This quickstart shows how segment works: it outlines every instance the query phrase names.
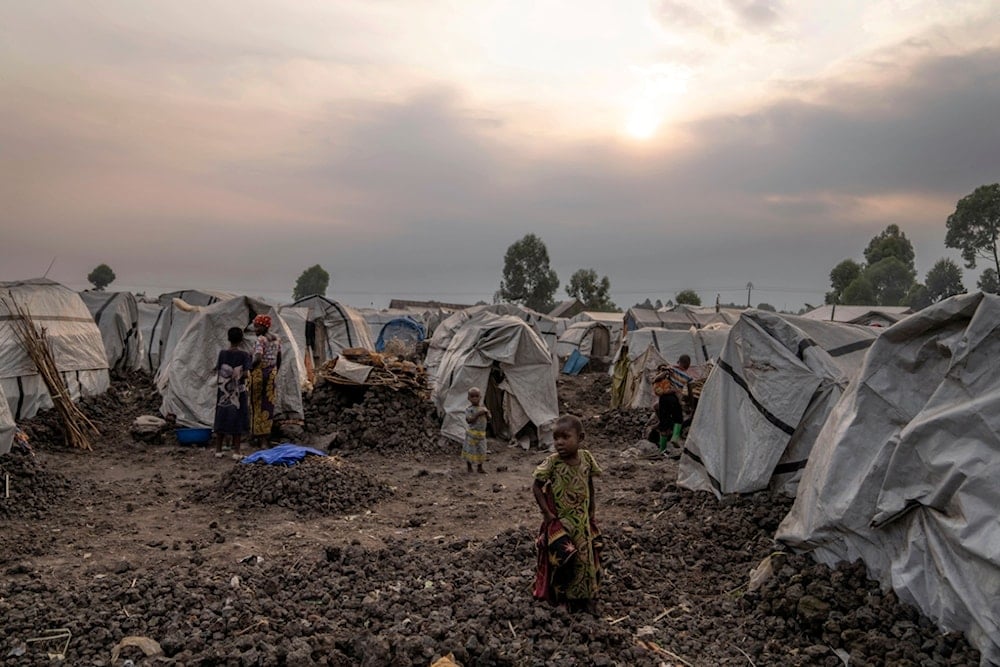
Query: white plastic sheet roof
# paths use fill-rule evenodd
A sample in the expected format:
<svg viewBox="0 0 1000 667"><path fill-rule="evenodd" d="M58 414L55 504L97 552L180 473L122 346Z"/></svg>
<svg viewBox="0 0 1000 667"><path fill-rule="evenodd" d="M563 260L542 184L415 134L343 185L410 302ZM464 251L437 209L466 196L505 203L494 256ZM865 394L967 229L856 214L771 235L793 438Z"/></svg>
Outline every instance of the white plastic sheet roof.
<svg viewBox="0 0 1000 667"><path fill-rule="evenodd" d="M472 386L486 391L492 365L497 361L506 378L502 384L507 400L505 412L510 433L517 433L529 422L535 425L544 444L551 442L551 434L544 429L558 417L558 403L552 355L540 337L530 325L516 317L479 310L464 321L454 333L441 359L438 378L431 395L439 413L445 415L440 434L457 442L464 441L465 427L464 411L468 404L467 393Z"/></svg>
<svg viewBox="0 0 1000 667"><path fill-rule="evenodd" d="M308 309L308 320L316 322L323 327L323 349L313 351L324 360L329 360L339 355L341 350L348 348L362 348L374 351L374 341L368 324L365 319L357 310L340 303L319 295L313 295L299 300L289 306Z"/></svg>
<svg viewBox="0 0 1000 667"><path fill-rule="evenodd" d="M850 379L858 373L864 353L878 334L872 328L811 320L752 309L744 313L731 330L716 365L705 384L679 465L678 483L689 489L710 491L716 494L747 493L767 488L773 481L785 493L792 496L819 429Z"/></svg>
<svg viewBox="0 0 1000 667"><path fill-rule="evenodd" d="M1000 377L995 370L1000 351L1000 296L979 293L956 296L929 307L888 328L869 350L861 371L825 423L804 472L792 510L779 527L776 538L797 549L810 550L815 559L828 564L863 559L870 574L947 630L963 631L982 654L982 665L1000 664L1000 424Z"/></svg>
<svg viewBox="0 0 1000 667"><path fill-rule="evenodd" d="M138 305L135 296L129 292L83 291L80 295L100 330L109 366L112 370L123 371L137 370L141 368L144 349L139 323Z"/></svg>

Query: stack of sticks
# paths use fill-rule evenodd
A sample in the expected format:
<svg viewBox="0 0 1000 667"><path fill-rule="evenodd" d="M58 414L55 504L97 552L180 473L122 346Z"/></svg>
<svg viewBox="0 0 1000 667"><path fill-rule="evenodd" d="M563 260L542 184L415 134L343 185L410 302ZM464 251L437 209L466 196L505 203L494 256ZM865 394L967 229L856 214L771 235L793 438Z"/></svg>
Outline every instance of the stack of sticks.
<svg viewBox="0 0 1000 667"><path fill-rule="evenodd" d="M355 363L366 365L373 368L364 384L368 386L385 386L395 390L405 389L421 393L427 393L429 389L425 369L418 364L391 356L373 352L360 348L346 348L340 352L344 358ZM337 358L323 364L317 372L317 375L332 383L343 384L359 384L337 374L335 369Z"/></svg>
<svg viewBox="0 0 1000 667"><path fill-rule="evenodd" d="M79 409L73 402L56 364L49 345L45 328L36 326L28 310L12 298L0 298L0 304L13 316L12 321L15 336L34 364L45 384L61 420L67 445L76 448L91 451L91 436L100 436L99 430Z"/></svg>

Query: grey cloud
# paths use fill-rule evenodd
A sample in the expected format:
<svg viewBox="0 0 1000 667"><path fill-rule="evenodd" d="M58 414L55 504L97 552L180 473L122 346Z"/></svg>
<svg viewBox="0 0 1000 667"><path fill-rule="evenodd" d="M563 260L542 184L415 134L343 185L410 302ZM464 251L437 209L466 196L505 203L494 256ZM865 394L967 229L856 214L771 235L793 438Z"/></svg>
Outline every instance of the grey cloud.
<svg viewBox="0 0 1000 667"><path fill-rule="evenodd" d="M779 0L727 0L728 6L740 20L742 25L746 28L756 30L769 29L777 25L780 21L784 3Z"/></svg>

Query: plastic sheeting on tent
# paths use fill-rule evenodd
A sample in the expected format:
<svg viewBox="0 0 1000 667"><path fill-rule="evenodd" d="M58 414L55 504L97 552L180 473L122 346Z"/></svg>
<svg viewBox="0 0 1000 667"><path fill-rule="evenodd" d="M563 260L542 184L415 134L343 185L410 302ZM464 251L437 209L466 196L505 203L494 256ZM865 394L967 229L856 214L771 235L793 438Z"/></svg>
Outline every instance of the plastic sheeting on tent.
<svg viewBox="0 0 1000 667"><path fill-rule="evenodd" d="M611 334L607 327L600 323L592 321L572 322L558 339L556 347L557 356L561 359L566 359L575 351L588 358L601 359L607 361L611 356Z"/></svg>
<svg viewBox="0 0 1000 667"><path fill-rule="evenodd" d="M778 528L777 539L799 550L810 550L815 560L832 565L840 561L863 560L870 574L947 630L962 631L982 653L982 664L1000 664L1000 455L1000 376L994 370L1000 352L1000 296L977 293L955 296L928 307L885 330L868 352L861 370L831 414L817 440L791 511Z"/></svg>
<svg viewBox="0 0 1000 667"><path fill-rule="evenodd" d="M14 301L27 310L37 326L45 327L47 340L57 367L72 399L103 394L110 386L107 357L99 329L79 294L55 282L45 279L34 279L25 281L0 283L0 297ZM30 418L41 410L51 408L53 404L45 384L33 362L22 347L14 331L14 316L0 302L0 384L15 420Z"/></svg>
<svg viewBox="0 0 1000 667"><path fill-rule="evenodd" d="M0 386L0 455L8 453L11 449L13 440L16 430L16 425L5 396Z"/></svg>
<svg viewBox="0 0 1000 667"><path fill-rule="evenodd" d="M272 319L271 332L279 337L282 347L282 364L277 377L277 392L276 411L281 419L304 419L302 389L306 376L303 358L288 324L277 310L265 303L249 297L238 297L206 306L193 308L191 321L181 335L170 357L165 359L157 376L157 387L163 399L160 414L175 414L179 424L191 427L209 427L213 426L216 398L215 367L220 349L228 347L227 330L232 327L247 328L257 314L268 314ZM252 333L243 340L245 349L252 353L254 338Z"/></svg>
<svg viewBox="0 0 1000 667"><path fill-rule="evenodd" d="M468 405L467 393L472 386L483 390L487 407L495 397L490 395L491 371L496 364L504 375L497 389L503 394L501 414L493 410L491 427L499 437L514 437L529 423L535 425L541 443L546 446L552 443L551 424L558 416L558 403L552 355L541 338L529 324L514 316L497 315L483 309L471 315L454 333L439 365L439 381L435 383L432 399L439 413L444 416L440 434L457 442L463 442L465 434L465 410Z"/></svg>
<svg viewBox="0 0 1000 667"><path fill-rule="evenodd" d="M140 335L143 341L143 349L141 357L141 368L154 375L190 321L191 306L207 306L222 301L235 298L236 294L210 290L180 290L160 295L154 304L143 301L138 303Z"/></svg>
<svg viewBox="0 0 1000 667"><path fill-rule="evenodd" d="M143 367L142 360L144 348L139 323L138 305L135 296L129 292L83 291L80 295L94 319L101 333L110 370L120 372L138 370Z"/></svg>
<svg viewBox="0 0 1000 667"><path fill-rule="evenodd" d="M429 343L425 364L429 379L433 383L442 359L455 333L469 321L484 312L515 317L529 324L537 334L541 337L552 354L553 377L558 375L558 360L554 357L555 343L567 324L566 320L556 320L532 310L510 303L495 304L475 306L454 313L436 327Z"/></svg>
<svg viewBox="0 0 1000 667"><path fill-rule="evenodd" d="M714 325L703 329L673 330L654 328L639 329L628 333L624 345L619 348L612 365L612 407L625 407L635 409L652 408L657 401L652 389L652 378L659 366L676 363L681 355L687 354L690 358L697 377L702 377L697 371L717 357L722 348L730 328L725 325Z"/></svg>
<svg viewBox="0 0 1000 667"><path fill-rule="evenodd" d="M397 317L384 324L381 329L375 344L375 350L379 352L384 351L386 344L393 339L414 347L423 341L425 337L425 329L423 325L411 317Z"/></svg>
<svg viewBox="0 0 1000 667"><path fill-rule="evenodd" d="M859 372L864 354L878 334L873 328L817 321L752 309L744 313L731 330L716 365L705 384L679 465L678 484L690 489L711 491L716 494L747 493L773 486L788 495L792 495L820 428L850 379Z"/></svg>
<svg viewBox="0 0 1000 667"><path fill-rule="evenodd" d="M308 309L307 342L312 349L318 363L323 363L339 355L341 350L348 348L362 348L374 351L374 344L368 324L358 311L320 295L312 295L296 301L289 306Z"/></svg>

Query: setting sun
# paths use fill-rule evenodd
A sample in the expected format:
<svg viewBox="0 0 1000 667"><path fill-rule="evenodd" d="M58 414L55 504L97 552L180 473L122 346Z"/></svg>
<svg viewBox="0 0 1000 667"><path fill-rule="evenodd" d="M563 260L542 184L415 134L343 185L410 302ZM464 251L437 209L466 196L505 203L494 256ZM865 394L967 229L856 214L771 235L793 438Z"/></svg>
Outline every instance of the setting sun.
<svg viewBox="0 0 1000 667"><path fill-rule="evenodd" d="M633 109L626 119L625 128L626 134L632 138L638 140L647 140L654 136L662 121L662 114L656 109L649 105L644 105L637 108Z"/></svg>

